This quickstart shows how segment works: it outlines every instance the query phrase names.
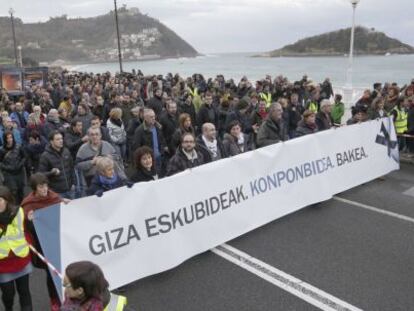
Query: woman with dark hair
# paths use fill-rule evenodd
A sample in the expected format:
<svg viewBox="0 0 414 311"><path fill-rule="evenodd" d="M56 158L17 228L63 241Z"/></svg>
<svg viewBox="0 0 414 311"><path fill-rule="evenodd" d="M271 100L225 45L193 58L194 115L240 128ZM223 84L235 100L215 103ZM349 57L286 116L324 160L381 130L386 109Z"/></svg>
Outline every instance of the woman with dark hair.
<svg viewBox="0 0 414 311"><path fill-rule="evenodd" d="M372 120L380 118L387 117L389 114L385 111L384 106L385 105L384 100L382 97L377 97L373 100L372 104L372 108L370 112L370 117Z"/></svg>
<svg viewBox="0 0 414 311"><path fill-rule="evenodd" d="M25 155L23 150L21 146L17 145L12 132L6 131L3 135L3 139L4 143L0 150L0 168L3 174L4 178L4 185L9 187L15 198L19 205L23 198L25 183Z"/></svg>
<svg viewBox="0 0 414 311"><path fill-rule="evenodd" d="M130 180L135 183L144 182L150 181L159 179L154 165L155 163L152 149L146 146L142 146L137 149L134 154L134 161L136 169Z"/></svg>
<svg viewBox="0 0 414 311"><path fill-rule="evenodd" d="M33 241L33 245L39 252L43 254L42 249L32 222L34 211L40 209L62 202L67 203L71 201L67 199L63 199L56 193L49 189L48 185L49 183L48 178L43 173L35 173L30 178L30 186L32 190L24 199L21 204L25 215L29 221L27 221L27 229ZM36 258L34 256L32 261L35 267L46 270L47 276L47 287L50 299L51 307L51 311L58 311L60 306L60 301L54 285L49 271L44 263Z"/></svg>
<svg viewBox="0 0 414 311"><path fill-rule="evenodd" d="M178 147L179 147L180 143L181 136L185 133L191 133L195 136L195 130L193 126L191 116L187 113L183 113L179 115L178 123L178 127L172 137L171 142L171 146L169 146L170 153L173 155Z"/></svg>
<svg viewBox="0 0 414 311"><path fill-rule="evenodd" d="M109 285L103 274L102 270L97 265L87 261L79 261L71 264L67 266L63 282L63 286L65 290L65 300L60 310L63 311L103 311L105 306L108 304L111 297L108 289Z"/></svg>
<svg viewBox="0 0 414 311"><path fill-rule="evenodd" d="M14 204L14 199L10 190L6 187L0 186L0 287L2 294L2 301L6 311L13 311L14 299L16 288L19 296L20 307L22 311L32 311L32 303L29 285L29 275L32 271L32 267L30 258L30 250L28 244L29 238L26 234L24 227L25 222L25 218L23 210Z"/></svg>
<svg viewBox="0 0 414 311"><path fill-rule="evenodd" d="M237 120L235 120L230 122L227 129L227 133L224 134L223 140L223 144L225 152L228 156L234 156L250 150L249 136L241 131L241 123Z"/></svg>

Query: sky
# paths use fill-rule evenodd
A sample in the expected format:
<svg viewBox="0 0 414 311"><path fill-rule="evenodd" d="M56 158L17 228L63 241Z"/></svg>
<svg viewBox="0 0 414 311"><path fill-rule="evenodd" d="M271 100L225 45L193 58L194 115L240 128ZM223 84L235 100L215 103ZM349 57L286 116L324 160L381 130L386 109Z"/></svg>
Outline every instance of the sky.
<svg viewBox="0 0 414 311"><path fill-rule="evenodd" d="M141 12L157 19L173 30L201 53L252 52L260 52L269 51L295 42L302 38L348 27L352 24L352 8L349 0L161 0L118 0L118 6L125 4L129 7L138 7ZM361 0L356 11L356 24L379 30L408 44L414 46L414 19L412 15L412 0ZM52 17L60 16L66 13L68 17L90 17L104 14L113 9L114 0L15 0L8 2L0 0L0 16L7 15L11 4L15 12L15 16L20 18L25 22L45 21Z"/></svg>

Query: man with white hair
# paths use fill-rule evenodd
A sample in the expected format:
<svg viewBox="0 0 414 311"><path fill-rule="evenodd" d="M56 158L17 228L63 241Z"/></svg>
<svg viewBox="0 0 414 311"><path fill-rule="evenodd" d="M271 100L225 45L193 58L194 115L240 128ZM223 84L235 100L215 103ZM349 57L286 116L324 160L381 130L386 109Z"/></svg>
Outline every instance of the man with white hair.
<svg viewBox="0 0 414 311"><path fill-rule="evenodd" d="M321 131L326 130L331 128L333 124L333 121L331 115L332 104L329 99L324 99L323 101L322 99L320 106L320 110L316 115L316 123L318 127L318 130Z"/></svg>
<svg viewBox="0 0 414 311"><path fill-rule="evenodd" d="M280 103L274 103L269 107L269 112L267 118L263 123L259 129L257 136L256 143L258 148L264 147L269 145L288 140L287 127L282 117L283 109Z"/></svg>
<svg viewBox="0 0 414 311"><path fill-rule="evenodd" d="M51 109L48 113L46 122L45 127L46 134L47 136L53 131L58 131L62 133L64 132L64 130L63 126L59 117L59 114L57 109Z"/></svg>

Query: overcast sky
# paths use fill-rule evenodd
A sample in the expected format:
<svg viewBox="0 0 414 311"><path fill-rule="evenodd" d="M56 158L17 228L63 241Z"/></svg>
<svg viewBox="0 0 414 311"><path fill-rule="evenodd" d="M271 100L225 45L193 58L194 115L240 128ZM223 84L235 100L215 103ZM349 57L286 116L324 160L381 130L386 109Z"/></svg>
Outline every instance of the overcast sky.
<svg viewBox="0 0 414 311"><path fill-rule="evenodd" d="M160 20L202 53L268 51L296 41L301 38L312 35L347 27L352 23L352 10L349 1L345 0L162 0L118 0L118 6L125 4L129 7L138 7L142 12ZM388 35L414 46L414 21L412 10L413 0L362 0L358 6L356 18L357 24L375 28L384 32ZM66 14L70 17L86 17L104 14L113 8L113 0L38 0L34 1L20 0L14 0L6 4L5 0L0 1L0 15L7 15L11 4L16 12L15 15L25 22L34 22L48 20L50 16L58 16Z"/></svg>

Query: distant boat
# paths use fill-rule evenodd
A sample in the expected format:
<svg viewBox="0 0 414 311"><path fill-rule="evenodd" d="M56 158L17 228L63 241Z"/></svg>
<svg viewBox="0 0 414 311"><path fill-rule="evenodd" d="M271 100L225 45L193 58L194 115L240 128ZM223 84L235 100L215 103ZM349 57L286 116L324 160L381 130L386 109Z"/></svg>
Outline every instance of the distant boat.
<svg viewBox="0 0 414 311"><path fill-rule="evenodd" d="M389 52L388 52L384 55L386 56L390 56L393 55Z"/></svg>

